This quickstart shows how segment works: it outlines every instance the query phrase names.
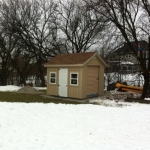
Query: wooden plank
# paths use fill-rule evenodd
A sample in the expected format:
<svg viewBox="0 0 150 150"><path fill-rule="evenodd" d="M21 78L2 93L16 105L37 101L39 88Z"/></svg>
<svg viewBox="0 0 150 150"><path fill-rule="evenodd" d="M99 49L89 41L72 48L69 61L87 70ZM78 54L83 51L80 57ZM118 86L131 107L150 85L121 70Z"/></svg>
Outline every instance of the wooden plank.
<svg viewBox="0 0 150 150"><path fill-rule="evenodd" d="M144 100L137 98L131 98L127 97L129 98L125 99L126 102L137 102L141 103L150 104L150 100Z"/></svg>

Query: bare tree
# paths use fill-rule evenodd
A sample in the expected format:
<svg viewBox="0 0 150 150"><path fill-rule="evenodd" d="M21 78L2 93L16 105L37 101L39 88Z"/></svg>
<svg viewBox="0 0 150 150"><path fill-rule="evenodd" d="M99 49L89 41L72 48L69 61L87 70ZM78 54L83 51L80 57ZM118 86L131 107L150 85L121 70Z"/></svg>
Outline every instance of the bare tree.
<svg viewBox="0 0 150 150"><path fill-rule="evenodd" d="M150 1L148 0L142 0L143 9L147 12L148 16L150 16Z"/></svg>
<svg viewBox="0 0 150 150"><path fill-rule="evenodd" d="M0 52L1 70L1 76L0 78L2 86L7 84L7 79L14 68L12 64L12 55L14 51L20 49L20 45L18 44L19 38L16 37L15 30L13 29L15 25L14 24L14 20L10 17L13 12L10 7L7 6L11 3L8 4L8 5L2 1L0 3L0 13L1 17L0 22Z"/></svg>
<svg viewBox="0 0 150 150"><path fill-rule="evenodd" d="M13 51L13 45L14 47L12 40L11 42L12 38L10 34L6 36L1 33L0 38L0 56L1 64L0 81L1 85L6 85L7 83L7 79L9 76L9 75L13 70L11 59L10 59L12 51Z"/></svg>
<svg viewBox="0 0 150 150"><path fill-rule="evenodd" d="M32 55L26 51L25 50L22 52L19 50L13 52L13 57L11 59L12 63L12 67L13 66L15 71L17 71L17 75L19 79L19 84L22 85L26 85L26 79L28 76L32 68L33 69L35 67L35 63L32 62ZM23 48L22 46L21 51Z"/></svg>
<svg viewBox="0 0 150 150"><path fill-rule="evenodd" d="M87 51L90 47L99 41L99 38L97 38L101 33L101 37L103 36L103 32L106 27L107 23L107 21L103 16L96 13L95 12L95 11L88 9L87 5L84 2L83 5L81 1L80 3L77 1L73 0L71 1L66 2L68 3L64 3L60 1L59 13L60 15L59 19L60 27L62 34L61 36L63 43L64 46L67 51L67 53L78 53Z"/></svg>
<svg viewBox="0 0 150 150"><path fill-rule="evenodd" d="M100 13L105 17L118 28L119 32L121 33L125 40L128 44L131 49L134 53L136 56L137 54L137 48L133 47L131 43L131 41L135 41L137 44L138 46L139 37L140 37L138 33L139 33L136 22L138 18L139 9L140 5L140 1L138 0L134 1L126 0L110 0L112 1L107 0L103 1L104 0L97 0L95 1L91 0L90 2L88 1L87 3L89 6L90 7L99 13ZM140 62L143 69L144 70L146 69L144 61L143 61L140 56L138 59Z"/></svg>
<svg viewBox="0 0 150 150"><path fill-rule="evenodd" d="M38 67L39 75L41 82L41 86L45 86L45 83L43 65L46 61L47 63L48 56L50 57L54 56L59 53L52 44L53 39L55 39L57 35L57 31L55 27L55 18L56 20L55 11L55 10L57 6L54 2L48 3L48 2L43 0L44 1L34 1L33 4L30 4L30 14L28 14L28 20L29 18L28 24L29 22L30 26L25 26L24 22L20 22L21 26L21 30L22 31L18 32L20 37L22 38L25 43L29 48L30 52L32 53L35 58ZM25 11L22 7L24 13L26 13L26 9Z"/></svg>
<svg viewBox="0 0 150 150"><path fill-rule="evenodd" d="M104 16L105 17L113 24L117 27L119 31L122 35L132 51L135 55L136 57L137 53L137 47L134 46L130 43L133 41L137 42L136 43L137 46L138 44L138 42L142 36L141 37L141 32L139 26L139 22L137 22L139 17L140 11L144 9L147 13L148 14L149 14L150 6L149 1L147 0L141 0L143 1L137 0L110 0L87 0L87 6L88 4L90 8L93 9ZM142 52L141 53L141 57L136 58L139 60L139 61L144 72L147 70L146 66L144 62L145 60L143 59ZM144 32L147 34L147 38L149 33L149 32ZM149 15L147 15L147 21L149 16ZM142 8L141 6L142 3Z"/></svg>
<svg viewBox="0 0 150 150"><path fill-rule="evenodd" d="M150 35L150 1L146 0L142 0L141 5L141 9L143 10L139 19L140 24L139 25L139 26L141 30L140 35L141 33L142 38L144 36L146 36L147 40L148 35Z"/></svg>
<svg viewBox="0 0 150 150"><path fill-rule="evenodd" d="M4 6L9 10L8 13L9 13L8 18L6 21L9 26L8 28L7 26L7 30L14 31L15 33L15 38L20 40L22 45L24 45L27 47L26 52L28 49L28 53L31 53L38 66L39 75L41 82L41 86L44 86L45 84L43 64L46 62L49 57L52 57L60 53L57 49L55 49L53 42L57 37L57 26L56 24L57 14L55 11L57 8L57 4L56 4L52 1L48 1L44 0L40 1L35 0L31 1L25 0L8 0L7 2L3 0L3 6ZM21 50L24 51L24 48Z"/></svg>

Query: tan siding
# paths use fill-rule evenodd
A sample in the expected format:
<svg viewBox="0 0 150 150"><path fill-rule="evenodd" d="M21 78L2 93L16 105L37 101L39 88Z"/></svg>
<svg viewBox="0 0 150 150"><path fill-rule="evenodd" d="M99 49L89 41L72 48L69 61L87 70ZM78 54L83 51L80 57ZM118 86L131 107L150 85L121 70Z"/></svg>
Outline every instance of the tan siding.
<svg viewBox="0 0 150 150"><path fill-rule="evenodd" d="M88 66L87 69L87 94L86 92L87 95L92 94L96 94L97 93L98 95L99 91L98 93L99 87L99 80L98 82L99 78L99 67L95 66Z"/></svg>
<svg viewBox="0 0 150 150"><path fill-rule="evenodd" d="M104 67L102 66L100 66L99 71L100 76L99 81L99 95L103 95L104 93Z"/></svg>
<svg viewBox="0 0 150 150"><path fill-rule="evenodd" d="M58 96L58 68L48 68L47 71L47 94L49 95L53 95ZM50 72L56 72L56 84L50 84Z"/></svg>
<svg viewBox="0 0 150 150"><path fill-rule="evenodd" d="M82 79L83 81L82 76L82 67L72 67L74 68L69 68L69 71L68 78L69 76L68 80L69 78L68 83L69 83L68 86L68 97L72 97L82 99L83 98L83 94L82 90L83 88ZM73 73L78 73L78 85L77 86L73 85L70 85L70 74Z"/></svg>
<svg viewBox="0 0 150 150"><path fill-rule="evenodd" d="M87 68L87 66L84 66L82 70L82 87L83 85L82 92L83 98L86 98L86 78L87 72L86 74Z"/></svg>
<svg viewBox="0 0 150 150"><path fill-rule="evenodd" d="M99 59L96 58L98 57L91 59L87 64L87 65L91 65L98 66L100 65L100 63Z"/></svg>
<svg viewBox="0 0 150 150"><path fill-rule="evenodd" d="M54 86L49 86L47 92L48 95L51 95L58 96L58 86L56 86L52 85Z"/></svg>
<svg viewBox="0 0 150 150"><path fill-rule="evenodd" d="M102 61L98 61L100 60L96 57L94 58L92 58L86 65L88 69L88 66L99 66L99 71L98 75L99 73L99 77L98 86L99 86L98 89L98 93L99 95L103 95L104 93L104 65L100 62ZM91 90L91 91L94 89L90 89L90 85L87 89ZM87 81L85 81L85 82L87 86ZM88 74L87 70L86 73L87 74Z"/></svg>

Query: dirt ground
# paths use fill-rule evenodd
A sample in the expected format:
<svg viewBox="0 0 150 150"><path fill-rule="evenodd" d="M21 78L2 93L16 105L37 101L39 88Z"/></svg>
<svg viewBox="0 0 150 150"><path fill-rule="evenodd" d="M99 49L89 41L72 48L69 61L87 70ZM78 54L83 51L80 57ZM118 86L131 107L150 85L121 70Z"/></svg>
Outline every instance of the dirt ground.
<svg viewBox="0 0 150 150"><path fill-rule="evenodd" d="M138 98L142 95L141 94L133 92L124 92L116 91L119 89L114 89L116 90L109 91L105 91L103 96L100 96L101 99L105 99L116 100L121 100L119 101L124 100L128 97L133 98Z"/></svg>
<svg viewBox="0 0 150 150"><path fill-rule="evenodd" d="M127 97L134 98L138 98L142 95L141 94L130 92L123 92L117 91L117 89L110 91L105 91L103 96L96 97L84 99L85 100L80 100L68 98L65 98L65 100L67 99L71 101L79 101L85 103L85 102L89 102L89 100L99 99L104 100L109 100L124 101ZM30 86L25 86L23 87L17 91L15 92L19 93L34 94L38 94L48 98L52 98L63 99L62 97L54 97L47 95L45 95L45 93L34 88Z"/></svg>
<svg viewBox="0 0 150 150"><path fill-rule="evenodd" d="M17 91L15 92L17 93L21 93L34 94L44 94L44 92L38 90L30 86L25 86L23 87Z"/></svg>

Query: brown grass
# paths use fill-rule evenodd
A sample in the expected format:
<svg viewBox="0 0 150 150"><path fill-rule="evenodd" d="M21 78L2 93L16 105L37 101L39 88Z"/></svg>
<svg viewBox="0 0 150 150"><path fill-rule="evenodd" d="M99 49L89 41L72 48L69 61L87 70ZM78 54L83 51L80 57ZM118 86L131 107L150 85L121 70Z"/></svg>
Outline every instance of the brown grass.
<svg viewBox="0 0 150 150"><path fill-rule="evenodd" d="M52 103L59 104L57 103L68 104L81 104L80 102L74 101L70 101L63 99L47 98L37 94L29 94L23 93L7 92L0 92L0 102L17 102L32 103Z"/></svg>

